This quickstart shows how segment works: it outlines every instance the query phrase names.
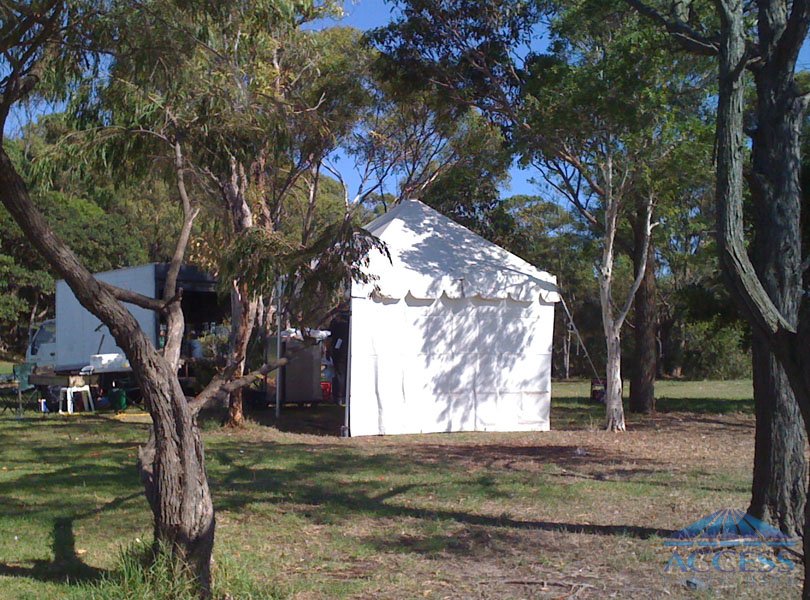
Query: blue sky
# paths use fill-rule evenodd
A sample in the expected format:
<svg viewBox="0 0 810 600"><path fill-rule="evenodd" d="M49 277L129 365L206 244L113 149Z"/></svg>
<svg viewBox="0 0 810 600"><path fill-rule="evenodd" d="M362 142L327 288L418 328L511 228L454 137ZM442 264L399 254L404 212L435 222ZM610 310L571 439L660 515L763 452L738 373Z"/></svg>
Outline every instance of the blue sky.
<svg viewBox="0 0 810 600"><path fill-rule="evenodd" d="M353 27L362 30L366 30L382 26L388 23L392 15L392 6L382 0L361 0L354 2L345 2L345 17L336 23ZM516 166L510 170L510 181L507 188L503 190L503 196L509 196L519 194L535 194L539 191L536 185L530 182L532 175L531 171L522 170ZM348 185L350 194L356 191L360 178L357 174L343 173Z"/></svg>
<svg viewBox="0 0 810 600"><path fill-rule="evenodd" d="M345 2L345 17L339 23L364 30L385 25L391 18L392 6L383 0L361 0L353 2ZM536 194L541 190L530 181L533 176L532 170L522 170L514 166L510 171L510 183L507 189L503 189L504 196L519 194ZM799 58L798 70L810 69L810 45L806 41ZM346 175L350 191L356 189L359 177L351 178Z"/></svg>
<svg viewBox="0 0 810 600"><path fill-rule="evenodd" d="M324 26L340 23L349 26L362 30L366 30L384 25L389 22L392 15L392 6L383 0L357 0L345 3L345 16L341 21L325 20ZM514 166L510 171L510 183L503 191L504 196L519 194L534 194L540 191L538 187L530 181L533 176L533 170L522 170ZM16 133L22 125L36 115L43 107L37 106L28 111L22 110L11 116L6 126L6 134ZM339 164L349 187L350 194L356 190L359 182L359 175L348 172L348 160L343 160ZM810 69L810 44L805 43L799 58L799 70Z"/></svg>

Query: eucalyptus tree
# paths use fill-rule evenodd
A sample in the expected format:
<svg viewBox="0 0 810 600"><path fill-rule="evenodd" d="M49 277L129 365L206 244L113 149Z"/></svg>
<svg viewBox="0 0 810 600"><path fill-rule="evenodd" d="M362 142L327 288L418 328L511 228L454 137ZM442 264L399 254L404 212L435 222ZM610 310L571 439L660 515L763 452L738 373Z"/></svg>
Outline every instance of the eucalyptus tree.
<svg viewBox="0 0 810 600"><path fill-rule="evenodd" d="M210 589L210 561L214 535L214 511L205 473L203 445L195 420L195 404L188 402L181 388L173 361L156 349L126 307L125 302L160 311L170 310L170 318L176 313L171 307L180 303L174 298L150 299L96 280L64 241L58 237L31 200L27 187L6 151L4 138L0 153L0 181L4 190L2 202L34 247L67 282L82 305L99 318L109 329L118 344L127 354L153 420L154 454L142 467L142 477L154 518L156 542L164 543L176 558L192 570L204 596ZM32 95L43 80L55 86L54 91L64 93L63 84L69 75L82 73L83 59L93 58L86 52L92 35L86 28L103 17L100 4L49 2L39 3L7 3L3 5L2 18L3 76L0 82L0 124L5 125L10 111Z"/></svg>
<svg viewBox="0 0 810 600"><path fill-rule="evenodd" d="M175 244L163 297L154 300L97 280L37 208L8 150L5 135L0 141L0 184L3 188L2 203L35 248L71 288L81 304L104 323L127 356L153 422L149 441L139 452L139 468L153 516L156 548L166 548L197 582L202 597L210 595L211 561L215 527L214 509L206 475L204 449L196 418L200 410L215 398L250 384L285 361L264 365L252 373L239 377L234 361L194 398L187 399L176 376L183 322L176 276L188 244L190 227L183 226ZM0 7L0 45L3 49L0 74L0 125L4 125L11 111L25 102L48 98L71 102L78 98L87 105L118 90L136 97L135 105L151 116L147 119L133 110L129 124L121 125L110 115L108 125L133 130L142 129L138 123L149 122L149 130L140 139L150 140L146 156L150 155L155 138L161 147L174 150L170 164L176 176L176 190L188 225L196 211L195 200L188 196L187 178L199 172L187 159L193 137L209 125L167 93L178 91L171 87L170 74L181 83L187 83L188 72L171 70L176 63L165 58L151 61L147 58L158 44L166 44L187 54L196 51L201 40L194 36L170 38L163 36L167 4L160 3L140 5L49 0L44 2L10 2ZM128 303L163 313L172 332L163 350L156 349L127 308ZM146 91L131 85L132 81L119 77L127 60L147 71L163 72L162 85ZM295 16L297 8L311 11L311 4L275 3L264 8ZM220 19L217 7L209 3L193 7L183 2L183 8L212 11ZM162 118L167 127L161 131L154 127ZM113 77L118 87L107 87ZM190 91L185 100L192 100L194 89ZM129 43L133 35L141 43ZM200 97L200 106L210 99Z"/></svg>
<svg viewBox="0 0 810 600"><path fill-rule="evenodd" d="M217 259L232 264L231 250L221 252L256 227L266 230L267 236L284 238L288 209L302 188L308 188L308 202L298 246L303 255L316 236L314 225L322 159L348 134L367 95L363 85L364 54L358 51L358 33L345 27L320 31L305 28L306 24L337 11L337 2L269 2L209 4L203 9L193 3L141 3L115 41L108 88L99 96L103 116L105 107L118 106L132 122L121 130L176 142L182 146L183 158L210 215L219 212L230 224L230 231L219 230L222 246ZM231 333L227 372L237 379L244 371L248 344L258 314L275 303L257 293L265 282L249 281L240 269L230 272L227 287L231 297ZM243 415L239 389L230 397L230 424L241 425ZM345 241L353 234L347 226L341 230ZM211 208L211 197L219 198L218 208ZM289 245L278 250L283 254L291 250ZM224 277L227 271L215 269Z"/></svg>
<svg viewBox="0 0 810 600"><path fill-rule="evenodd" d="M754 368L757 423L751 514L775 522L787 533L796 533L804 520L805 557L810 556L806 496L807 467L804 454L810 419L810 370L805 349L809 322L803 280L808 264L802 257L800 168L801 160L800 127L810 96L796 78L797 59L810 27L810 3L806 0L761 0L752 4L736 0L717 0L713 11L696 4L627 0L633 7L668 31L686 51L717 58L718 93L717 104L717 184L716 189L718 248L729 290L753 327L755 339ZM752 257L748 255L743 222L744 176L748 180L754 207ZM756 100L755 113L747 124L744 116L747 74L753 75ZM805 598L810 597L810 560L805 560ZM743 136L750 135L750 169L745 173L748 152Z"/></svg>
<svg viewBox="0 0 810 600"><path fill-rule="evenodd" d="M403 16L388 27L375 32L372 38L390 60L390 72L408 81L421 82L457 106L472 106L503 127L525 157L560 195L572 203L601 238L603 252L597 269L608 358L607 428L625 429L621 397L620 332L649 261L640 260L627 297L616 299L614 267L617 230L631 207L638 214L638 255L648 258L654 205L663 197L654 172L670 151L686 137L682 121L697 104L701 88L677 87L689 101L679 108L676 94L667 95L667 87L684 73L695 72L693 62L663 72L662 37L649 27L635 36L618 34L614 26L634 21L631 13L613 2L589 2L550 4L500 1L493 3L447 3L436 1L398 2ZM551 17L556 36L551 53L541 54L531 49L544 17ZM681 121L667 115L671 110Z"/></svg>

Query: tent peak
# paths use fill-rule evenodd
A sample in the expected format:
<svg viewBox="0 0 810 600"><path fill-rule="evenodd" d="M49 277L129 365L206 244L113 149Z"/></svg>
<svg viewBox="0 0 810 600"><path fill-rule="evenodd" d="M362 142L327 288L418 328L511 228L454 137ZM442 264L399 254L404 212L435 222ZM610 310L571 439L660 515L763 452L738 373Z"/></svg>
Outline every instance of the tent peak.
<svg viewBox="0 0 810 600"><path fill-rule="evenodd" d="M553 304L559 299L555 277L535 267L523 259L478 235L418 200L407 199L401 201L388 212L369 223L365 228L385 242L391 255L391 264L375 253L370 258L368 272L377 278L374 284L385 297L403 298L408 293L420 298L438 298L442 295L500 299L535 300ZM357 292L367 296L366 286L356 284Z"/></svg>

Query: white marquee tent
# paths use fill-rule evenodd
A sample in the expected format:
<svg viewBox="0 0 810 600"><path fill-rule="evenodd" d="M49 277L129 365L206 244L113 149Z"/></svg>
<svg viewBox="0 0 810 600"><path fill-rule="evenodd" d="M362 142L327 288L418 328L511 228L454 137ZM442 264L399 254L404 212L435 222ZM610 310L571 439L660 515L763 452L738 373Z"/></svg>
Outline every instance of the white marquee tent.
<svg viewBox="0 0 810 600"><path fill-rule="evenodd" d="M409 199L368 225L367 229L387 244L392 260L375 252L366 271L378 278L370 284L352 285L348 395L348 431L351 436L461 431L518 431L549 430L551 352L555 302L559 300L555 277L469 231L420 202Z"/></svg>

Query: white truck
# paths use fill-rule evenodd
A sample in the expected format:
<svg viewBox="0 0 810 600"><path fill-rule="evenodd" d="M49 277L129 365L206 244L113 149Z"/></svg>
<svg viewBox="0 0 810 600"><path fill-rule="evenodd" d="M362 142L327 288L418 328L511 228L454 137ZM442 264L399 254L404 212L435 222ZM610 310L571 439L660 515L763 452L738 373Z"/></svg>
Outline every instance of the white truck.
<svg viewBox="0 0 810 600"><path fill-rule="evenodd" d="M37 372L50 371L57 375L79 374L84 367L93 366L94 372L130 370L123 353L106 327L80 304L65 281L59 280L56 286L56 319L43 322L32 336L26 354L26 361L37 365ZM182 266L178 279L178 287L183 289L182 303L188 330L199 330L214 323L221 322L225 311L218 300L216 290L216 280L208 274L194 267ZM140 266L119 269L97 274L99 280L154 298L162 296L168 265L159 262ZM129 305L128 309L157 347L162 344L160 315L153 311Z"/></svg>

